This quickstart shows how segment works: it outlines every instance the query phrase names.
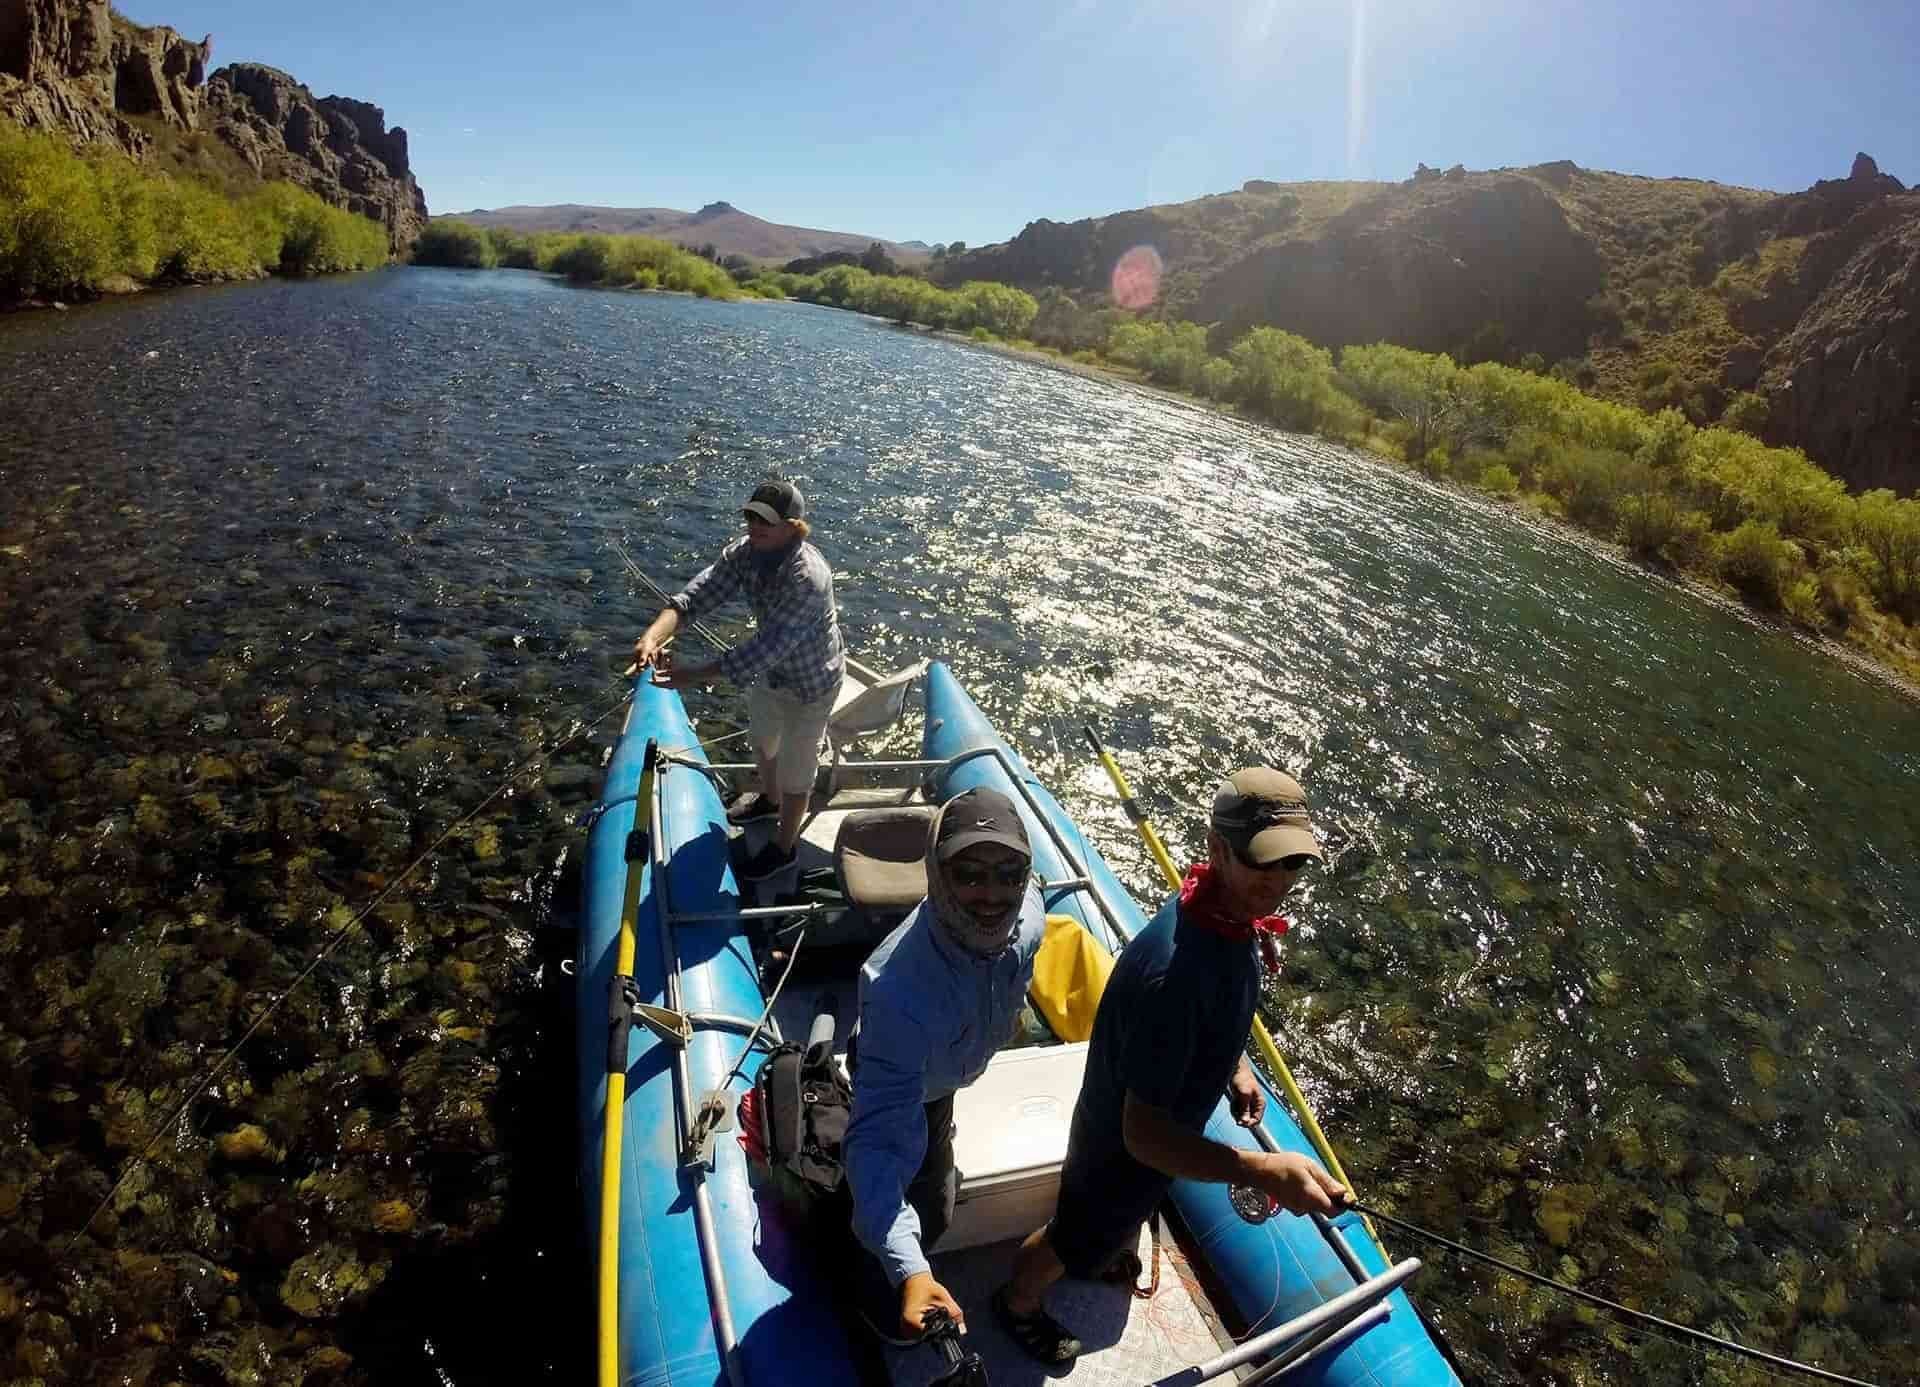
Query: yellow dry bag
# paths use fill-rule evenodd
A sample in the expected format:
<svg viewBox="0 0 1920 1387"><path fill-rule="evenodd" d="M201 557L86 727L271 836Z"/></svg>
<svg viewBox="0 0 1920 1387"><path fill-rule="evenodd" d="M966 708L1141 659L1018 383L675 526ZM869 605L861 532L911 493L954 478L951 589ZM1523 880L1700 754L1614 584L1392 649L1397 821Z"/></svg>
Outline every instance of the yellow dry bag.
<svg viewBox="0 0 1920 1387"><path fill-rule="evenodd" d="M1091 1037L1098 1003L1114 964L1114 958L1096 942L1078 920L1068 915L1051 914L1046 917L1045 935L1035 957L1033 980L1028 991L1031 1001L1057 1036L1065 1042L1085 1041Z"/></svg>

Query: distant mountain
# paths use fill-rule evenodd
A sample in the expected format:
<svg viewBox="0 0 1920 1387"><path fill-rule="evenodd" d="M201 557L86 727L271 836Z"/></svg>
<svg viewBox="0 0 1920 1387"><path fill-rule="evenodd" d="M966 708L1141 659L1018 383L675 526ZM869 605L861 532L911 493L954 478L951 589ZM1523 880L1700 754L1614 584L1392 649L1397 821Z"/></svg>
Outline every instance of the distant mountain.
<svg viewBox="0 0 1920 1387"><path fill-rule="evenodd" d="M1472 360L1547 363L1596 393L1651 409L1673 404L1703 423L1738 405L1769 442L1798 445L1854 486L1920 490L1920 197L1859 154L1848 175L1787 195L1682 178L1658 179L1580 168L1569 162L1481 172L1421 167L1406 182L1247 182L1241 190L1066 223L1037 219L1010 241L934 261L931 276L949 285L978 277L1071 296L1082 309L1107 306L1114 264L1133 246L1154 246L1165 265L1155 314L1220 325L1221 340L1257 324L1277 325L1329 347L1383 340Z"/></svg>
<svg viewBox="0 0 1920 1387"><path fill-rule="evenodd" d="M724 201L716 201L692 213L666 208L619 208L573 204L509 207L444 214L442 218L521 232L543 231L645 234L689 246L713 245L721 255L737 254L761 261L778 262L836 251L864 252L876 239L896 261L915 264L928 258L929 248L919 242L894 243L872 236L776 224L746 213Z"/></svg>

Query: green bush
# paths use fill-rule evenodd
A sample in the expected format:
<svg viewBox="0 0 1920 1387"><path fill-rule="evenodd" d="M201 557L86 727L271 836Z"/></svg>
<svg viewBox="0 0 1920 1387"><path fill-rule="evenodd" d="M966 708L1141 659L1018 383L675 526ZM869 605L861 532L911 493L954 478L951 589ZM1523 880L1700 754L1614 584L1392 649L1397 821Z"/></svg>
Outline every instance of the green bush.
<svg viewBox="0 0 1920 1387"><path fill-rule="evenodd" d="M1615 523L1622 475L1631 461L1619 452L1604 448L1574 445L1557 452L1541 477L1543 487L1560 501L1568 518L1586 528L1609 535Z"/></svg>
<svg viewBox="0 0 1920 1387"><path fill-rule="evenodd" d="M254 276L266 271L309 273L368 268L388 260L387 236L381 224L332 207L308 191L283 183L264 184L235 201L207 183L153 173L114 153L75 154L63 141L0 121L0 288L17 296L97 290L113 279L193 281Z"/></svg>
<svg viewBox="0 0 1920 1387"><path fill-rule="evenodd" d="M435 220L429 222L415 242L411 258L414 264L462 268L492 268L502 263L499 249L490 232L460 221Z"/></svg>
<svg viewBox="0 0 1920 1387"><path fill-rule="evenodd" d="M1331 404L1334 391L1332 355L1297 335L1269 327L1256 327L1235 342L1226 356L1232 370L1232 395L1253 412L1285 428L1310 431L1320 425ZM1199 375L1203 381L1207 373L1204 360Z"/></svg>
<svg viewBox="0 0 1920 1387"><path fill-rule="evenodd" d="M1876 489L1856 498L1850 518L1850 539L1867 556L1873 592L1880 605L1909 621L1920 620L1920 498L1900 498L1888 489Z"/></svg>
<svg viewBox="0 0 1920 1387"><path fill-rule="evenodd" d="M1803 567L1798 548L1784 538L1770 521L1748 520L1733 531L1717 537L1715 548L1720 575L1753 603L1767 610L1781 610Z"/></svg>
<svg viewBox="0 0 1920 1387"><path fill-rule="evenodd" d="M554 255L550 263L552 271L574 282L591 284L602 282L606 277L610 266L612 249L611 238L603 235L583 235Z"/></svg>
<svg viewBox="0 0 1920 1387"><path fill-rule="evenodd" d="M1752 391L1742 391L1734 394L1726 405L1719 422L1722 427L1739 431L1759 437L1763 432L1770 414L1770 401L1766 396Z"/></svg>
<svg viewBox="0 0 1920 1387"><path fill-rule="evenodd" d="M1482 489L1499 496L1510 497L1516 494L1520 488L1519 478L1504 462L1493 462L1485 467L1480 473L1476 484Z"/></svg>

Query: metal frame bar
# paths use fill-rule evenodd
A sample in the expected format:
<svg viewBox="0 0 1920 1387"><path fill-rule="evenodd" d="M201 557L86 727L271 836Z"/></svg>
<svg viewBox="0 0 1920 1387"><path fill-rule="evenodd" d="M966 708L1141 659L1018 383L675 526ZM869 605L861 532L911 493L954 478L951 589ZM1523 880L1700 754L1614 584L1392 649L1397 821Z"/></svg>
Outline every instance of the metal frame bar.
<svg viewBox="0 0 1920 1387"><path fill-rule="evenodd" d="M1275 1382L1326 1353L1335 1351L1354 1338L1390 1318L1392 1308L1382 1300L1349 1318L1325 1326L1278 1354L1240 1382L1240 1387L1248 1387Z"/></svg>
<svg viewBox="0 0 1920 1387"><path fill-rule="evenodd" d="M746 1387L737 1352L737 1342L723 1268L719 1258L710 1197L703 1168L680 1168L691 1187L699 1252L710 1295L710 1313L722 1364L731 1387ZM664 834L665 821L662 793L667 767L661 765L654 779L652 804L648 806L651 883L659 903L663 995L668 1008L681 1011L679 971ZM689 1063L685 1048L672 1046L676 1116L676 1150L683 1146L690 1134L693 1106Z"/></svg>
<svg viewBox="0 0 1920 1387"><path fill-rule="evenodd" d="M1383 1273L1302 1314L1237 1346L1232 1350L1157 1380L1152 1387L1192 1387L1250 1362L1292 1340L1334 1324L1344 1324L1375 1305L1421 1269L1422 1264L1419 1258L1406 1258Z"/></svg>

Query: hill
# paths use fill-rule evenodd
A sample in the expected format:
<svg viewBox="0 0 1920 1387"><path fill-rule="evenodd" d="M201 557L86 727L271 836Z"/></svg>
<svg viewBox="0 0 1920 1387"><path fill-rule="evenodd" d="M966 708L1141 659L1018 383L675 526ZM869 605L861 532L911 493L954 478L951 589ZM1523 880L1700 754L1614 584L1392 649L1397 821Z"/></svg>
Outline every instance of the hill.
<svg viewBox="0 0 1920 1387"><path fill-rule="evenodd" d="M441 214L479 227L497 227L518 232L545 231L648 235L690 247L712 245L720 255L741 255L757 261L783 263L792 259L838 251L861 253L877 241L897 263L918 264L928 259L928 248L920 242L893 243L872 236L775 224L740 210L725 201L716 201L692 213L664 208L618 208L571 204L544 206L515 206Z"/></svg>
<svg viewBox="0 0 1920 1387"><path fill-rule="evenodd" d="M1726 419L1778 443L1798 445L1856 487L1920 488L1920 198L1860 154L1848 176L1787 195L1690 179L1659 179L1578 168L1570 162L1478 172L1421 168L1406 182L1247 182L1240 190L1068 223L1036 220L1010 241L937 260L930 273L947 284L980 277L1070 296L1084 309L1111 303L1109 277L1119 257L1132 246L1153 245L1165 263L1155 314L1219 325L1222 336L1265 323L1333 347L1382 341L1479 360L1548 367L1600 395L1650 408L1677 405L1699 423Z"/></svg>

